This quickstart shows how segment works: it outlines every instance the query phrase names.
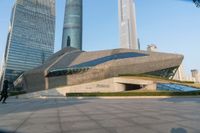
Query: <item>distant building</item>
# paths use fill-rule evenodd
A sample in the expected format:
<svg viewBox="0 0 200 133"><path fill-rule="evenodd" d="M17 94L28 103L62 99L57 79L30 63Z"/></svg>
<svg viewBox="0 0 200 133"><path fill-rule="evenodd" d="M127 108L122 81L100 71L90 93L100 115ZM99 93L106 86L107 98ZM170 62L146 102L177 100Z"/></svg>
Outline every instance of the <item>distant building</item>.
<svg viewBox="0 0 200 133"><path fill-rule="evenodd" d="M149 45L147 47L147 51L156 52L157 50L157 46L154 44Z"/></svg>
<svg viewBox="0 0 200 133"><path fill-rule="evenodd" d="M185 81L188 81L195 82L195 80L191 75L190 73L190 75L186 75L185 77Z"/></svg>
<svg viewBox="0 0 200 133"><path fill-rule="evenodd" d="M195 82L196 83L200 83L200 72L198 70L194 69L192 70L191 71L192 77L194 78Z"/></svg>
<svg viewBox="0 0 200 133"><path fill-rule="evenodd" d="M138 49L138 41L137 37L136 20L135 5L135 1L133 0L118 0L119 10L119 18L120 36L120 47L123 48L134 49Z"/></svg>
<svg viewBox="0 0 200 133"><path fill-rule="evenodd" d="M43 64L48 57L53 54L54 50L55 30L55 0L16 0L12 12L6 46L4 58L3 71L3 78L1 79L6 79L10 81L13 81L20 75L24 72L31 69Z"/></svg>
<svg viewBox="0 0 200 133"><path fill-rule="evenodd" d="M65 14L64 19L63 33L62 42L62 48L69 47L77 48L78 49L82 50L82 5L82 0L66 0Z"/></svg>

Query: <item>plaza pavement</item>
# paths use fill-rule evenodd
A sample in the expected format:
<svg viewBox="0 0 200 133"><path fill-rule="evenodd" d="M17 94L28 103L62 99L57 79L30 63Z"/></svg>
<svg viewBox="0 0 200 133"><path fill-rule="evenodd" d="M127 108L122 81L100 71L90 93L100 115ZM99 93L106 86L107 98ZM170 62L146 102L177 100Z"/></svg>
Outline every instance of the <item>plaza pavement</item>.
<svg viewBox="0 0 200 133"><path fill-rule="evenodd" d="M200 98L185 98L147 99L81 99L69 99L64 97L62 98L31 99L19 99L9 98L6 104L0 104L0 129L20 133L200 133Z"/></svg>

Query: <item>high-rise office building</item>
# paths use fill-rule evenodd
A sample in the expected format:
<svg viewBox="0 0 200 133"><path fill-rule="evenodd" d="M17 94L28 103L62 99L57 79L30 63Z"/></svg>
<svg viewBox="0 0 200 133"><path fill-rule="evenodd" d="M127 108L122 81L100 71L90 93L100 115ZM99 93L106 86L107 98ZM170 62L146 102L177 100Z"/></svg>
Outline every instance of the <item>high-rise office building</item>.
<svg viewBox="0 0 200 133"><path fill-rule="evenodd" d="M6 79L10 81L13 81L20 75L24 72L40 65L44 63L44 62L49 56L53 54L54 49L55 31L55 0L16 0L12 11L9 30L6 47L4 58L3 73L3 79Z"/></svg>
<svg viewBox="0 0 200 133"><path fill-rule="evenodd" d="M200 83L200 73L197 69L193 69L194 70L191 70L192 76L194 79L195 84L196 83Z"/></svg>
<svg viewBox="0 0 200 133"><path fill-rule="evenodd" d="M136 20L135 5L135 1L133 0L118 0L119 10L119 19L120 37L120 46L121 48L138 49L138 44L136 25Z"/></svg>
<svg viewBox="0 0 200 133"><path fill-rule="evenodd" d="M82 48L82 0L66 0L65 14L64 19L63 35L62 42L62 48L69 47L71 47L76 48L81 50Z"/></svg>

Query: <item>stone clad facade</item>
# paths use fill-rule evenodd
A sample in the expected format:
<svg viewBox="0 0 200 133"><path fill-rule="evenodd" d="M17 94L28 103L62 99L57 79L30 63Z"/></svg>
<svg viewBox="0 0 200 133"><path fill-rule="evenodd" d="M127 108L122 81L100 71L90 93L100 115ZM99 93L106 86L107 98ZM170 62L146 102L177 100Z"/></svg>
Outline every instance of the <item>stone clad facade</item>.
<svg viewBox="0 0 200 133"><path fill-rule="evenodd" d="M143 51L127 49L118 49L98 51L89 52L81 51L77 49L71 48L65 48L55 54L47 60L45 64L39 67L25 73L15 82L15 86L22 86L26 91L30 92L40 90L55 88L63 86L76 85L82 84L114 77L117 77L121 75L140 74L148 74L168 78L172 78L177 69L181 63L183 59L183 55L152 52Z"/></svg>

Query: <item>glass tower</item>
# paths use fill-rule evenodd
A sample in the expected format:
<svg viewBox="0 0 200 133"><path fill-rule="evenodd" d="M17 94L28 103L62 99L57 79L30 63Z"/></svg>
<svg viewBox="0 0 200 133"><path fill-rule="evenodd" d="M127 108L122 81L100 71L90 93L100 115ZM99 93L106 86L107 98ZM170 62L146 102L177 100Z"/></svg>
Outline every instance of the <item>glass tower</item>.
<svg viewBox="0 0 200 133"><path fill-rule="evenodd" d="M64 19L63 35L62 42L62 48L68 47L72 47L77 48L81 50L82 50L82 0L66 0L65 14Z"/></svg>
<svg viewBox="0 0 200 133"><path fill-rule="evenodd" d="M4 63L3 70L4 68L3 78L8 80L13 81L24 72L28 70L32 69L44 63L44 62L49 56L53 54L54 49L55 31L55 0L17 0L13 8L10 23L9 30L4 58Z"/></svg>
<svg viewBox="0 0 200 133"><path fill-rule="evenodd" d="M118 0L119 6L119 20L120 38L120 47L123 48L134 49L138 49L138 43L136 25L136 21L135 4L135 0Z"/></svg>

